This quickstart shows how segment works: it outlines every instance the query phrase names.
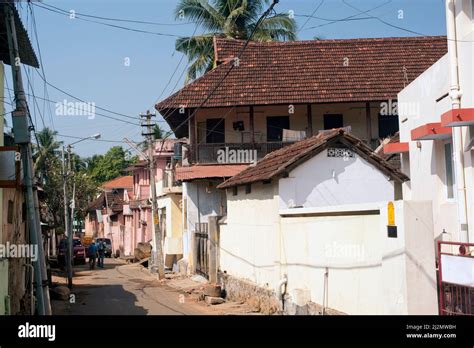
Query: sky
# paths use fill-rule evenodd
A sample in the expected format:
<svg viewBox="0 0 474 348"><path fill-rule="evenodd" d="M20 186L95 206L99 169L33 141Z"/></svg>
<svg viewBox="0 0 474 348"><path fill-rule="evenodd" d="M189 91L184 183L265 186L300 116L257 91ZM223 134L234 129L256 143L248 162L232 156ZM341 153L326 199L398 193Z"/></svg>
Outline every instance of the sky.
<svg viewBox="0 0 474 348"><path fill-rule="evenodd" d="M149 110L153 112L155 103L182 88L187 59L173 49L177 37L190 36L196 29L198 34L203 33L202 29L184 20L175 19L174 12L178 0L45 0L31 5L35 22L26 3L19 3L18 8L37 55L41 59L45 77L50 84L71 95L95 106L96 117L57 115L57 102L78 102L75 99L44 83L36 69L30 67L23 70L23 82L36 130L41 130L45 126L56 130L64 144L69 144L83 138L101 132L101 139L82 141L74 146L75 152L84 157L105 153L110 147L118 145L129 148L123 141L124 137L137 142L143 139L138 115ZM425 35L445 35L444 0L334 0L280 0L274 10L294 15L299 28L298 40L412 36ZM147 24L111 21L82 16L87 15L152 22L156 24ZM6 65L6 88L12 88L10 68ZM170 129L158 114L156 120L163 128ZM73 13L77 18L53 8L48 5ZM90 21L96 21L122 27L126 29L99 24ZM351 16L357 20L336 21ZM11 102L11 97L6 89L5 98ZM356 8L361 11L374 10L362 15ZM11 119L7 116L7 126L11 126ZM6 111L11 110L11 105L5 104Z"/></svg>

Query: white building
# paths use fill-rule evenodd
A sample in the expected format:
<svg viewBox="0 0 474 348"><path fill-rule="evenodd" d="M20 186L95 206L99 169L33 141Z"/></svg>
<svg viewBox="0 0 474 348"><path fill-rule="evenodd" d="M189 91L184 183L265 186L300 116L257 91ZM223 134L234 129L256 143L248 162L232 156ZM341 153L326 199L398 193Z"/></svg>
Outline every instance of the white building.
<svg viewBox="0 0 474 348"><path fill-rule="evenodd" d="M341 130L332 130L276 151L217 187L227 189L227 217L220 222L218 241L219 277L228 297L236 299L253 298L263 311L272 312L282 308L288 313L314 313L329 308L350 314L437 314L436 279L434 266L434 249L424 247L432 243L431 204L426 202L413 203L401 201L400 184L410 179L390 165L355 137Z"/></svg>
<svg viewBox="0 0 474 348"><path fill-rule="evenodd" d="M404 199L427 200L433 202L434 238L439 239L465 242L474 240L474 159L472 150L474 138L474 1L470 0L447 0L448 46L449 52L398 94L399 108L400 144L390 145L386 152L402 152L402 170L412 179L403 186Z"/></svg>

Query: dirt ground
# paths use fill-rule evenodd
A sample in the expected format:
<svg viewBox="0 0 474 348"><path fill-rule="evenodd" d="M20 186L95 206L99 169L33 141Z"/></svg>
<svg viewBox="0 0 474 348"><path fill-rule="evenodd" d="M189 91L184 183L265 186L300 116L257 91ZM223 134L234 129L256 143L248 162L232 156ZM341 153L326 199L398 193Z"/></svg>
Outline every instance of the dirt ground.
<svg viewBox="0 0 474 348"><path fill-rule="evenodd" d="M253 310L246 304L231 302L210 306L203 301L202 290L205 284L203 279L183 277L170 273L165 280L159 280L138 264L126 264L123 260L108 258L105 262L105 268L89 270L88 264L75 266L74 271L73 286L70 301L52 300L53 314L58 315L185 315L231 315L254 314ZM52 280L55 285L66 285L67 283L64 273L53 272Z"/></svg>

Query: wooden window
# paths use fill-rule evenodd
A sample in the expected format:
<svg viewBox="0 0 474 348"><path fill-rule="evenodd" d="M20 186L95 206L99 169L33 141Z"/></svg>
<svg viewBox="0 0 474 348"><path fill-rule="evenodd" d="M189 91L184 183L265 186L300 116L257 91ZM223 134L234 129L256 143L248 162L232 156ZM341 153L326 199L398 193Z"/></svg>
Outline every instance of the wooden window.
<svg viewBox="0 0 474 348"><path fill-rule="evenodd" d="M232 188L232 192L233 196L237 196L238 194L238 188L239 187L235 186Z"/></svg>
<svg viewBox="0 0 474 348"><path fill-rule="evenodd" d="M283 135L283 129L289 129L290 127L289 116L271 116L267 118L267 141L271 142L274 141L282 141Z"/></svg>
<svg viewBox="0 0 474 348"><path fill-rule="evenodd" d="M447 198L450 199L454 198L454 181L453 162L453 158L452 143L448 142L444 144L445 156L445 160L446 180L447 194Z"/></svg>
<svg viewBox="0 0 474 348"><path fill-rule="evenodd" d="M250 194L251 192L251 184L247 184L245 187L245 192L246 194Z"/></svg>
<svg viewBox="0 0 474 348"><path fill-rule="evenodd" d="M22 220L23 222L26 221L27 211L27 206L26 202L23 202L22 207Z"/></svg>
<svg viewBox="0 0 474 348"><path fill-rule="evenodd" d="M342 128L343 126L343 115L341 114L325 114L323 119L324 125L324 130L328 130L336 128Z"/></svg>
<svg viewBox="0 0 474 348"><path fill-rule="evenodd" d="M7 223L11 224L13 223L14 205L13 201L12 200L8 200L7 220Z"/></svg>
<svg viewBox="0 0 474 348"><path fill-rule="evenodd" d="M217 118L215 119L207 119L206 122L206 143L225 143L225 119Z"/></svg>
<svg viewBox="0 0 474 348"><path fill-rule="evenodd" d="M392 136L397 132L399 131L399 127L398 116L392 115L380 115L379 113L378 118L378 133L379 133L378 137L381 138L386 138Z"/></svg>

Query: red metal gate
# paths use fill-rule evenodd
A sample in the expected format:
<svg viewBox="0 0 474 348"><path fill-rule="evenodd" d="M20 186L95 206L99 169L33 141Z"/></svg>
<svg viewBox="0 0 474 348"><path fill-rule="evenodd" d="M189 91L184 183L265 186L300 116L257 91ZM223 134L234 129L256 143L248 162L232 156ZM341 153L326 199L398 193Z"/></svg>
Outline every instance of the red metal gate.
<svg viewBox="0 0 474 348"><path fill-rule="evenodd" d="M470 243L450 242L438 241L438 282L440 315L474 315L474 256L471 254L474 250L474 244Z"/></svg>

